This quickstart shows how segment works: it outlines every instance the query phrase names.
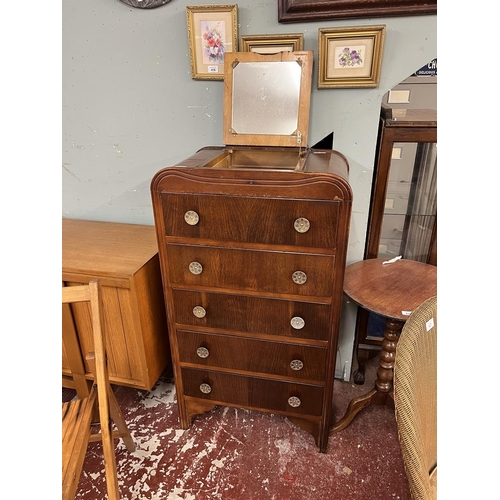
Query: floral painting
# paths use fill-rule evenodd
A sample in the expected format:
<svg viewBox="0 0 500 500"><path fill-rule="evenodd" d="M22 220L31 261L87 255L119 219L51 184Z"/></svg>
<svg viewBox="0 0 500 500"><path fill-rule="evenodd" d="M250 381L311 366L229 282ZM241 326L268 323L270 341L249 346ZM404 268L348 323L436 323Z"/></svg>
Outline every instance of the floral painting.
<svg viewBox="0 0 500 500"><path fill-rule="evenodd" d="M349 88L378 87L380 79L382 58L386 29L385 25L333 28L320 28L318 39L318 88Z"/></svg>
<svg viewBox="0 0 500 500"><path fill-rule="evenodd" d="M202 40L203 50L203 64L222 64L224 60L225 46L225 21L201 21Z"/></svg>
<svg viewBox="0 0 500 500"><path fill-rule="evenodd" d="M238 31L237 16L238 8L237 4L219 5L211 5L186 6L192 79L202 80L224 80L224 66L225 54L236 51L238 47Z"/></svg>
<svg viewBox="0 0 500 500"><path fill-rule="evenodd" d="M335 60L335 67L340 68L362 68L364 65L364 58L365 46L346 46L344 47L337 47L335 53L336 51Z"/></svg>

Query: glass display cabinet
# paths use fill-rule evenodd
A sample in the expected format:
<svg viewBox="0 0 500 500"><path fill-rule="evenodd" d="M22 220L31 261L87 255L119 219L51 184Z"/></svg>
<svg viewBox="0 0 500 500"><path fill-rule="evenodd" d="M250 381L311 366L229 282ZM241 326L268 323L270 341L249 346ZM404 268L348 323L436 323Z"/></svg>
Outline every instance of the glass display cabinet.
<svg viewBox="0 0 500 500"><path fill-rule="evenodd" d="M364 259L379 258L391 259L400 256L405 259L409 259L437 265L437 111L433 109L395 109L383 103L381 111L377 149L377 157L372 188L371 202ZM384 319L359 307L356 328L356 351L358 367L353 376L355 384L364 384L365 362L377 354L381 347L384 327Z"/></svg>

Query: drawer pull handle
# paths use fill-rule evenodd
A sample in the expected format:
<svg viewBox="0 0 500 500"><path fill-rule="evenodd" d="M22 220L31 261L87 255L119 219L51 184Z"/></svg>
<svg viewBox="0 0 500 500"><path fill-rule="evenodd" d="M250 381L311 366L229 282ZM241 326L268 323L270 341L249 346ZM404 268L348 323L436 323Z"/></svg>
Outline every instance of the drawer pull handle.
<svg viewBox="0 0 500 500"><path fill-rule="evenodd" d="M292 278L293 282L300 285L304 284L307 280L307 274L301 271L297 271L293 273Z"/></svg>
<svg viewBox="0 0 500 500"><path fill-rule="evenodd" d="M308 219L301 217L297 219L296 219L294 223L294 227L297 232L300 233L306 233L310 228L310 223Z"/></svg>
<svg viewBox="0 0 500 500"><path fill-rule="evenodd" d="M292 328L299 330L303 328L305 326L305 322L303 318L299 317L293 317L290 322Z"/></svg>
<svg viewBox="0 0 500 500"><path fill-rule="evenodd" d="M201 306L195 306L193 309L193 313L195 317L200 318L204 318L206 314L206 310Z"/></svg>
<svg viewBox="0 0 500 500"><path fill-rule="evenodd" d="M201 264L197 262L191 262L189 265L189 270L192 274L197 275L201 274L203 270L203 268Z"/></svg>
<svg viewBox="0 0 500 500"><path fill-rule="evenodd" d="M296 359L291 361L290 366L292 370L298 371L302 369L304 365L302 361Z"/></svg>
<svg viewBox="0 0 500 500"><path fill-rule="evenodd" d="M293 396L288 399L288 403L291 407L295 408L300 406L301 404L300 398Z"/></svg>
<svg viewBox="0 0 500 500"><path fill-rule="evenodd" d="M199 347L196 352L199 357L202 358L207 358L209 355L209 351L207 348L203 347Z"/></svg>
<svg viewBox="0 0 500 500"><path fill-rule="evenodd" d="M193 226L197 224L199 221L199 215L194 211L189 210L185 213L184 218L186 223Z"/></svg>
<svg viewBox="0 0 500 500"><path fill-rule="evenodd" d="M209 394L211 391L212 390L209 384L203 383L200 386L200 391L205 394Z"/></svg>

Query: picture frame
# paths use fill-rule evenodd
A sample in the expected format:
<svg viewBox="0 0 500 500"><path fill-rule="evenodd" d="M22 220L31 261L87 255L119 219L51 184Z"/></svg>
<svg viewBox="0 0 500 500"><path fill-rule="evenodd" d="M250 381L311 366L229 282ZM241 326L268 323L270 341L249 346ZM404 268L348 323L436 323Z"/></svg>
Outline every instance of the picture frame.
<svg viewBox="0 0 500 500"><path fill-rule="evenodd" d="M192 79L199 80L224 80L224 53L238 50L237 4L187 6L186 9Z"/></svg>
<svg viewBox="0 0 500 500"><path fill-rule="evenodd" d="M382 60L386 29L385 25L333 28L319 28L318 33L318 80L317 85L318 89L333 88L361 88L378 87L380 79Z"/></svg>
<svg viewBox="0 0 500 500"><path fill-rule="evenodd" d="M289 34L263 35L245 35L240 37L240 51L245 52L254 52L265 55L266 54L273 54L285 51L302 51L304 44L304 33L287 33Z"/></svg>
<svg viewBox="0 0 500 500"><path fill-rule="evenodd" d="M323 0L319 2L315 0L278 0L278 23L290 23L358 18L388 17L422 15L437 15L437 0L351 0L347 2L343 0Z"/></svg>

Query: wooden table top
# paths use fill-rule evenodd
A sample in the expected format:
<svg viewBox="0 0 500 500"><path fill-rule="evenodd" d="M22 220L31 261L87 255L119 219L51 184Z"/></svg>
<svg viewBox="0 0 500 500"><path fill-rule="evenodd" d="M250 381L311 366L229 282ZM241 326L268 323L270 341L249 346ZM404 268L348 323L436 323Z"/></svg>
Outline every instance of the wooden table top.
<svg viewBox="0 0 500 500"><path fill-rule="evenodd" d="M401 259L391 263L383 264L387 259L367 259L350 265L346 267L344 282L344 293L361 307L388 318L405 321L413 310L427 299L437 295L437 270L435 266L411 260Z"/></svg>
<svg viewBox="0 0 500 500"><path fill-rule="evenodd" d="M158 253L155 226L71 219L62 218L62 267L64 272L83 273L118 276L133 274Z"/></svg>

